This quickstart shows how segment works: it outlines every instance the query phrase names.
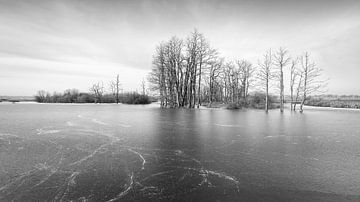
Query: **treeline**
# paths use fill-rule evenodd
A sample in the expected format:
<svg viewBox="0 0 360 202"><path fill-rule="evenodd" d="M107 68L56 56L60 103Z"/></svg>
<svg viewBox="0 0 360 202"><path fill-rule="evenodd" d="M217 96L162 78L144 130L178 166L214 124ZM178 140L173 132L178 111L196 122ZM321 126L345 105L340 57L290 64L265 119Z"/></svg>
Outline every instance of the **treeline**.
<svg viewBox="0 0 360 202"><path fill-rule="evenodd" d="M356 100L360 101L360 95L339 95L327 94L324 94L320 95L315 95L310 97L314 99L331 100Z"/></svg>
<svg viewBox="0 0 360 202"><path fill-rule="evenodd" d="M215 102L227 103L236 106L251 106L252 104L249 99L250 91L260 91L264 94L263 99L266 112L270 106L270 97L271 91L276 89L279 93L279 98L280 110L283 111L285 99L284 90L285 86L284 81L284 74L288 73L291 78L289 89L291 93L291 109L295 111L297 102L302 110L305 102L309 95L317 91L323 86L324 82L319 80L321 69L317 68L307 52L300 56L294 58L290 57L288 50L281 48L273 53L271 50L267 51L262 58L258 60L257 64L253 64L245 59L241 59L233 61L228 61L221 57L216 49L210 46L209 42L204 35L195 30L184 39L181 39L175 36L166 42L162 42L157 46L156 51L153 57L153 67L148 79L151 84L151 89L158 92L161 106L173 108L182 107L194 108L204 104L210 106Z"/></svg>
<svg viewBox="0 0 360 202"><path fill-rule="evenodd" d="M340 96L333 96L329 95L331 96L312 96L306 101L306 105L321 107L325 107L342 108L349 108L360 109L360 97L358 96L344 96L346 95Z"/></svg>
<svg viewBox="0 0 360 202"><path fill-rule="evenodd" d="M89 93L84 93L80 92L76 89L69 89L60 94L56 92L52 94L48 92L42 90L37 92L37 95L35 96L35 100L40 103L117 103L116 97L112 94L103 94L100 99L94 95ZM148 95L144 95L134 92L127 93L119 93L118 97L119 101L118 103L131 104L147 104L151 103L151 99Z"/></svg>
<svg viewBox="0 0 360 202"><path fill-rule="evenodd" d="M90 88L88 93L80 92L76 89L70 89L66 90L62 93L55 92L52 94L43 90L38 91L35 97L35 101L42 103L113 103L136 104L148 104L155 100L147 95L145 91L145 82L142 83L142 94L135 92L129 92L123 93L120 87L121 85L119 81L119 75L117 75L116 79L110 82L109 87L109 91L107 92L104 87L102 83L99 82L92 85Z"/></svg>

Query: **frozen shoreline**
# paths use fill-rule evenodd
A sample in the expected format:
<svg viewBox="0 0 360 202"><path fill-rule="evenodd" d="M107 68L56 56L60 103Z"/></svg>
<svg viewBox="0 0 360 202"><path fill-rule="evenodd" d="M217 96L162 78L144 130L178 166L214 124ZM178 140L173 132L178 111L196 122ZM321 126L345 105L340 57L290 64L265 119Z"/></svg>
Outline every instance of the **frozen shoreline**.
<svg viewBox="0 0 360 202"><path fill-rule="evenodd" d="M130 106L148 106L155 107L160 104L156 102L150 104L138 105L128 104L118 103L120 104L112 103L40 103L33 101L17 102L15 103L3 101L4 102L0 102L0 105L8 105L19 104L23 105L26 104L37 105L35 104L42 105L63 105L86 106L92 105L96 106L100 105L109 106L123 105ZM314 106L304 105L305 112L307 110L326 110L333 111L331 110L342 111L359 111L360 113L360 109L352 108L342 108L326 107L322 107ZM200 106L200 109L205 110L203 109L212 110L229 110L223 107L211 107L211 108L204 106ZM290 108L290 104L286 104L284 109L286 109ZM297 111L299 111L299 107L297 104ZM243 108L246 109L253 109L251 108ZM278 110L276 109L269 109L272 110ZM255 109L258 110L262 110L260 109Z"/></svg>

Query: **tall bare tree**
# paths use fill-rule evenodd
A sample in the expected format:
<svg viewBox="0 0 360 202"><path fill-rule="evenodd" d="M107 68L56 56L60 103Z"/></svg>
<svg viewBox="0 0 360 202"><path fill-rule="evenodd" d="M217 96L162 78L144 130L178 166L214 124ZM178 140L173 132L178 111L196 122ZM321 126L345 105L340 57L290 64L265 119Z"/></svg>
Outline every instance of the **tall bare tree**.
<svg viewBox="0 0 360 202"><path fill-rule="evenodd" d="M209 100L209 106L211 107L213 100L213 99L215 92L215 86L217 78L219 77L221 73L221 69L223 68L223 59L216 59L218 60L214 60L210 63L209 70L209 96L208 94Z"/></svg>
<svg viewBox="0 0 360 202"><path fill-rule="evenodd" d="M142 93L142 95L145 95L146 93L146 86L144 78L141 83Z"/></svg>
<svg viewBox="0 0 360 202"><path fill-rule="evenodd" d="M167 83L167 87L169 96L170 106L173 107L179 107L181 104L181 100L182 94L181 96L182 86L181 82L182 78L182 62L183 58L182 54L183 42L182 40L176 37L172 37L170 41L167 43L165 55L165 64L167 75L166 79Z"/></svg>
<svg viewBox="0 0 360 202"><path fill-rule="evenodd" d="M285 48L280 47L278 51L274 54L274 64L278 67L279 71L278 75L279 81L280 99L280 111L283 112L284 110L284 104L285 100L284 91L284 73L283 71L285 67L289 64L290 60L290 58L288 52Z"/></svg>
<svg viewBox="0 0 360 202"><path fill-rule="evenodd" d="M322 71L322 69L318 68L315 63L310 60L310 56L308 52L304 52L306 53L301 57L301 65L304 79L302 89L303 96L302 94L302 100L300 106L300 112L303 112L303 106L308 96L315 92L317 92L323 87L326 85L325 81L318 79L321 75Z"/></svg>
<svg viewBox="0 0 360 202"><path fill-rule="evenodd" d="M242 61L237 61L238 70L238 74L240 81L240 90L239 94L243 100L243 101L246 106L247 102L247 98L249 93L250 84L252 80L252 77L255 71L255 69L250 62L249 62L245 60L240 60Z"/></svg>
<svg viewBox="0 0 360 202"><path fill-rule="evenodd" d="M233 63L231 62L226 62L223 66L223 73L224 87L225 93L224 98L225 102L230 102L230 101L234 102L234 97L232 85L232 81L233 81L232 77L234 68L235 68Z"/></svg>
<svg viewBox="0 0 360 202"><path fill-rule="evenodd" d="M269 106L269 94L270 82L274 77L274 73L272 67L273 69L272 56L271 49L269 49L263 57L264 58L260 61L258 61L259 69L258 78L260 81L260 85L264 87L263 88L265 92L265 111L268 112Z"/></svg>
<svg viewBox="0 0 360 202"><path fill-rule="evenodd" d="M197 107L198 109L201 104L201 83L203 71L203 68L209 65L212 61L212 60L216 59L217 55L218 54L216 50L211 48L209 43L207 39L202 35L204 34L200 34L199 41L199 47L198 45L199 51L199 55L198 70L199 68L198 75L198 94Z"/></svg>
<svg viewBox="0 0 360 202"><path fill-rule="evenodd" d="M119 78L119 73L116 77L116 79L110 82L110 88L112 93L113 93L115 100L118 105L119 102L119 96L121 88L120 89L121 85Z"/></svg>
<svg viewBox="0 0 360 202"><path fill-rule="evenodd" d="M201 34L195 29L188 37L186 41L186 52L187 70L186 68L187 73L186 76L187 76L186 80L188 81L188 85L187 90L188 88L187 102L188 108L192 108L195 106L196 94L196 84L197 78L196 80L200 59L199 50L200 46L199 42L201 37Z"/></svg>
<svg viewBox="0 0 360 202"><path fill-rule="evenodd" d="M294 92L294 88L297 78L299 75L297 67L298 62L298 58L291 60L290 78L290 90L291 106L291 110L294 110L295 112L295 106L296 106L294 102L296 102L294 98L295 98Z"/></svg>
<svg viewBox="0 0 360 202"><path fill-rule="evenodd" d="M304 78L304 72L300 70L299 69L298 74L299 76L297 77L299 77L296 90L295 102L293 108L294 112L296 110L296 106L299 100L301 95L300 96L301 92Z"/></svg>

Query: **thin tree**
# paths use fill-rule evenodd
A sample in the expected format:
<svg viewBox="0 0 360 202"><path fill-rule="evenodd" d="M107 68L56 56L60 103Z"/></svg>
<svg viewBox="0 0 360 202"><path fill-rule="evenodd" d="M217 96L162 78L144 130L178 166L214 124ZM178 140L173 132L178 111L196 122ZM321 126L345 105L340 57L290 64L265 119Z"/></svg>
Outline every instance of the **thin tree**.
<svg viewBox="0 0 360 202"><path fill-rule="evenodd" d="M110 88L112 93L113 93L115 100L115 101L118 105L119 101L119 97L120 91L121 90L120 88L121 84L119 78L119 73L116 77L116 79L110 82Z"/></svg>
<svg viewBox="0 0 360 202"><path fill-rule="evenodd" d="M195 29L186 40L186 59L187 63L186 76L187 76L186 81L188 91L187 92L187 102L188 108L194 108L196 99L196 81L200 58L199 57L199 48L200 44L199 43L201 35L201 34Z"/></svg>
<svg viewBox="0 0 360 202"><path fill-rule="evenodd" d="M288 51L284 48L280 47L278 51L274 54L274 64L278 67L279 71L278 76L279 80L280 98L280 111L283 112L284 110L284 104L285 100L284 91L284 75L283 71L285 67L289 64L290 60L290 58L288 55Z"/></svg>
<svg viewBox="0 0 360 202"><path fill-rule="evenodd" d="M197 107L198 109L201 104L201 83L203 71L203 67L204 68L209 65L212 61L212 60L216 60L216 58L218 54L216 50L211 48L209 43L207 39L205 38L203 34L200 34L199 39L199 43L198 47L199 51L198 56L199 54L198 65L198 92L197 103Z"/></svg>
<svg viewBox="0 0 360 202"><path fill-rule="evenodd" d="M141 83L142 93L142 95L145 95L146 93L146 86L144 78Z"/></svg>
<svg viewBox="0 0 360 202"><path fill-rule="evenodd" d="M263 56L263 60L259 61L258 60L259 69L258 78L260 81L260 85L263 86L263 87L265 91L265 111L268 112L269 106L269 87L271 79L275 78L274 77L274 74L272 69L273 65L272 60L272 56L271 49L269 49L269 51L264 55Z"/></svg>
<svg viewBox="0 0 360 202"><path fill-rule="evenodd" d="M295 102L293 107L295 112L296 109L296 106L299 101L301 95L300 95L302 88L304 75L303 71L299 70L298 73L299 77L296 90Z"/></svg>
<svg viewBox="0 0 360 202"><path fill-rule="evenodd" d="M240 82L240 90L239 94L243 100L243 101L246 106L247 102L247 98L249 93L249 89L252 77L255 71L255 69L250 62L249 62L245 60L240 60L242 61L237 61L238 70L238 74Z"/></svg>
<svg viewBox="0 0 360 202"><path fill-rule="evenodd" d="M218 59L211 62L209 68L209 106L211 107L215 93L215 86L217 78L220 76L222 67L223 67L223 63L224 59Z"/></svg>
<svg viewBox="0 0 360 202"><path fill-rule="evenodd" d="M297 68L298 60L298 58L291 60L290 78L290 90L291 106L291 110L294 110L295 112L295 105L294 92L294 88L297 78L299 75Z"/></svg>
<svg viewBox="0 0 360 202"><path fill-rule="evenodd" d="M300 112L303 112L303 106L308 96L315 92L317 92L323 87L326 85L325 81L319 80L320 75L321 77L322 69L316 67L316 64L310 60L310 56L308 52L305 52L301 59L301 63L304 79L302 89L303 96L302 94L302 100L300 106Z"/></svg>

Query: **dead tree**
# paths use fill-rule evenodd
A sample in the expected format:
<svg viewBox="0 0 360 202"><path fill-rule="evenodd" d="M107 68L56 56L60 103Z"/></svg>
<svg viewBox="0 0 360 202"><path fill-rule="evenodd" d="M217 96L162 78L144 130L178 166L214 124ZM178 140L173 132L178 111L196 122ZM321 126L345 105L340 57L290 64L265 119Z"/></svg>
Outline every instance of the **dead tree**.
<svg viewBox="0 0 360 202"><path fill-rule="evenodd" d="M269 106L269 87L270 81L274 78L274 74L272 68L272 56L271 49L263 56L263 60L262 61L258 61L259 69L258 78L260 82L260 84L264 90L265 92L265 111L268 112Z"/></svg>
<svg viewBox="0 0 360 202"><path fill-rule="evenodd" d="M279 71L278 76L279 81L280 99L280 111L283 112L284 110L284 103L285 99L284 92L284 75L283 71L290 61L290 57L288 55L288 51L285 49L281 47L280 47L278 51L278 52L275 53L274 58L274 64L278 67Z"/></svg>

